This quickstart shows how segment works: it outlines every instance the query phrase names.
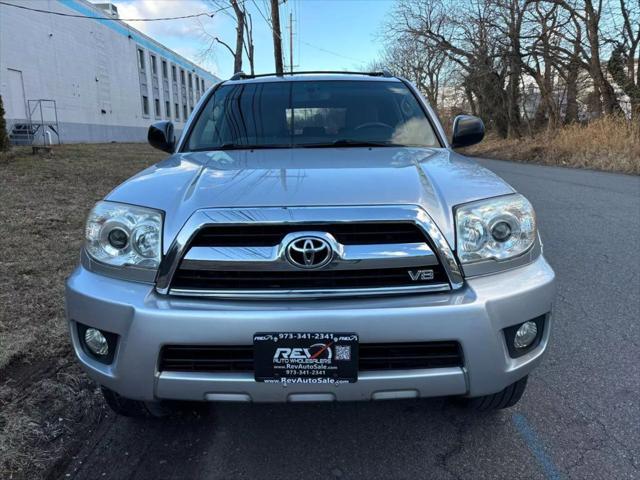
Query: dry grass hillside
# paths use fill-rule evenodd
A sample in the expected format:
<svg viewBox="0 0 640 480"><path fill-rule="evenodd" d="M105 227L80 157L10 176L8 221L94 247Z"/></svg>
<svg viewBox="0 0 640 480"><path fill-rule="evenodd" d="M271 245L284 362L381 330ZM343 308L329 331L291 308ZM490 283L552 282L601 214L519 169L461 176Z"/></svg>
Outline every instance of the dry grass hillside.
<svg viewBox="0 0 640 480"><path fill-rule="evenodd" d="M64 315L64 281L78 261L86 215L95 202L129 176L166 156L145 144L110 144L106 145L68 145L56 147L52 155L32 155L29 148L17 148L7 154L0 154L0 241L3 247L0 262L0 479L58 478L56 473L68 454L97 423L104 414L102 401L94 385L80 370L73 358Z"/></svg>
<svg viewBox="0 0 640 480"><path fill-rule="evenodd" d="M463 154L499 159L610 171L640 175L640 121L632 122L620 118L606 117L584 125L577 124L564 127L554 131L546 131L533 136L516 140L510 139L500 139L490 135L480 144L463 150Z"/></svg>

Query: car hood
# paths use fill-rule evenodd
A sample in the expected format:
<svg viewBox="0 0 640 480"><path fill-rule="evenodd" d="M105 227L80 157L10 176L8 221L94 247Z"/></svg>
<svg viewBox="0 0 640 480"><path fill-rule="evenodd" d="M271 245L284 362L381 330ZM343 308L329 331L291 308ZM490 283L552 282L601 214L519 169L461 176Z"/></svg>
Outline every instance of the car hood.
<svg viewBox="0 0 640 480"><path fill-rule="evenodd" d="M330 148L268 149L178 153L141 172L119 186L107 196L108 200L155 208L165 211L164 250L168 248L180 228L195 210L213 207L218 208L300 206L392 205L419 205L428 212L453 247L454 243L453 206L475 200L511 193L513 189L504 181L472 160L447 149L382 147L378 148Z"/></svg>

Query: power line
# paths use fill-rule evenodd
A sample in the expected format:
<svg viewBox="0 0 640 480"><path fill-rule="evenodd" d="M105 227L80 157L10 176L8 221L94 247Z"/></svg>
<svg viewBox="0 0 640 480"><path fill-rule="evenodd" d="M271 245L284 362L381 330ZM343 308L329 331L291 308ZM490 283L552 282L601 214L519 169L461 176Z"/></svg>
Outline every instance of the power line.
<svg viewBox="0 0 640 480"><path fill-rule="evenodd" d="M358 59L353 57L346 56L341 54L310 43L303 40L299 40L306 45L329 54L349 60L357 61L362 63L362 59Z"/></svg>
<svg viewBox="0 0 640 480"><path fill-rule="evenodd" d="M212 17L217 13L231 8L231 6L223 7L209 13L204 12L196 14L172 17L149 18L127 19L102 16L90 16L53 11L34 8L8 3L0 0L0 5L8 6L30 11L66 17L85 19L130 22L142 22L161 21L185 19L194 18L203 16Z"/></svg>
<svg viewBox="0 0 640 480"><path fill-rule="evenodd" d="M258 11L269 27L272 31L274 30L271 22L265 15L262 11L258 5L255 0L252 0L252 2ZM279 36L276 31L275 33Z"/></svg>
<svg viewBox="0 0 640 480"><path fill-rule="evenodd" d="M223 12L226 16L235 21L237 19L232 14L222 8L219 3L215 0L209 0L208 4L209 3L214 7L221 8L221 11L224 10ZM224 7L228 9L230 7Z"/></svg>

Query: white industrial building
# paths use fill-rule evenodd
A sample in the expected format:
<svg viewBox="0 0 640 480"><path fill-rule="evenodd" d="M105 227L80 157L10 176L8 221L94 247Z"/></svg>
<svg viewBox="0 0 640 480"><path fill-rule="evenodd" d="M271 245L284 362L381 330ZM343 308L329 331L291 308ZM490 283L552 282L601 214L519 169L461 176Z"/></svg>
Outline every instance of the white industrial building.
<svg viewBox="0 0 640 480"><path fill-rule="evenodd" d="M41 13L0 4L0 90L4 103L7 128L14 143L40 143L50 140L55 143L87 142L110 142L145 141L148 126L155 121L171 119L179 132L202 94L219 79L166 47L123 22L114 20L118 13L113 4L93 4L84 0L7 0L13 4L36 9L100 18L87 19Z"/></svg>

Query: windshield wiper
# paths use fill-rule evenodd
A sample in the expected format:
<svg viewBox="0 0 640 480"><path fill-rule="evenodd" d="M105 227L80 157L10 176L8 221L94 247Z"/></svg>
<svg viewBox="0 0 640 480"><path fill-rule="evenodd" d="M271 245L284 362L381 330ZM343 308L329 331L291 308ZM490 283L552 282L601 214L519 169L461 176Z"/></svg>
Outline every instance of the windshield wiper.
<svg viewBox="0 0 640 480"><path fill-rule="evenodd" d="M304 144L296 145L305 148L324 148L347 147L380 147L403 146L398 144L394 144L390 142L383 142L348 139L339 139L330 143Z"/></svg>

